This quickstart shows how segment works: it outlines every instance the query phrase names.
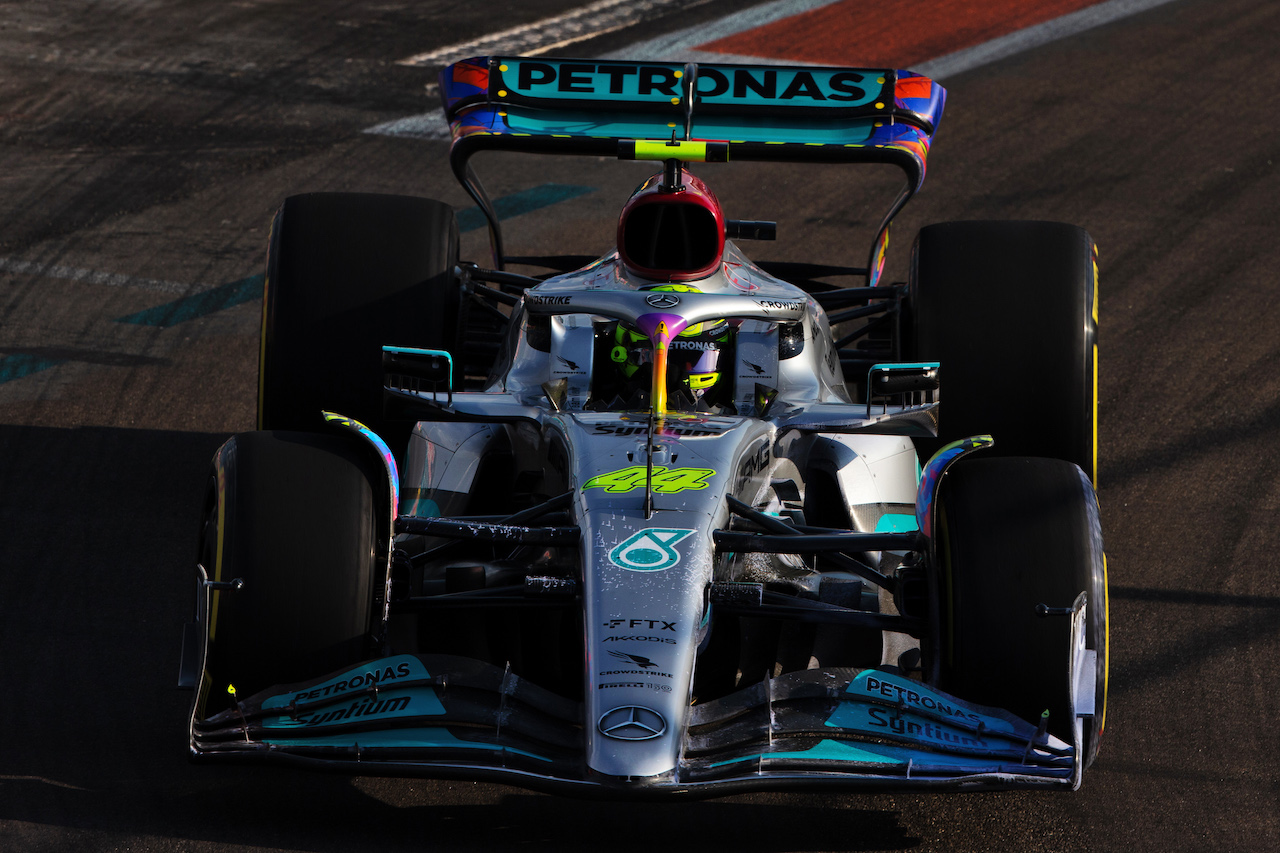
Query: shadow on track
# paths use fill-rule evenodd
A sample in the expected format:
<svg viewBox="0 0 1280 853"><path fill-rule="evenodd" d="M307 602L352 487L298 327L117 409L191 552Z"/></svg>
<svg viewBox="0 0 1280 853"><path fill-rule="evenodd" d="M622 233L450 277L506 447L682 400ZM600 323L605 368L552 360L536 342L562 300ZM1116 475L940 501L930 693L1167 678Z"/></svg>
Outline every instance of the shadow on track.
<svg viewBox="0 0 1280 853"><path fill-rule="evenodd" d="M754 795L727 801L663 804L590 803L528 794L499 786L410 780L359 779L280 768L193 766L187 762L184 723L191 693L175 688L181 624L189 613L200 503L209 459L226 435L100 428L68 429L0 426L0 566L0 597L7 617L0 624L0 834L7 849L23 849L23 838L62 839L58 846L100 848L113 839L136 839L164 850L177 838L212 844L254 844L321 851L408 847L438 850L504 848L575 850L651 850L665 839L698 837L709 826L735 828L716 842L744 851L909 849L920 844L899 823L898 813L856 808L865 798L817 795L824 807L800 806L795 798Z"/></svg>

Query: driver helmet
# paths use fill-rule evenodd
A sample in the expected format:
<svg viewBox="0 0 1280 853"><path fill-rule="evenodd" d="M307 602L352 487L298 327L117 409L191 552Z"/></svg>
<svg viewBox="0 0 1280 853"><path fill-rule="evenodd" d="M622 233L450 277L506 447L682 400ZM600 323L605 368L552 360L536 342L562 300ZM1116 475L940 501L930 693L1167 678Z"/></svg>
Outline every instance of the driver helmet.
<svg viewBox="0 0 1280 853"><path fill-rule="evenodd" d="M720 385L732 339L730 326L723 318L691 324L673 338L668 346L666 383L669 395L687 395L694 404L714 395ZM617 368L624 385L634 390L649 391L653 356L651 342L645 334L623 323L617 323L610 358ZM684 284L665 284L644 289L654 291L701 292L697 287Z"/></svg>

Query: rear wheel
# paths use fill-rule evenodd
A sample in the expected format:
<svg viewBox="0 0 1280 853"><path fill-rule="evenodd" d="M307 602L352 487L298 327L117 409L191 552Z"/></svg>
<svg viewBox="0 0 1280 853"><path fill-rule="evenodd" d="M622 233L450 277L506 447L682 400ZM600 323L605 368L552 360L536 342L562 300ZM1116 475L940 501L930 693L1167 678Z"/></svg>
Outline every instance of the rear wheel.
<svg viewBox="0 0 1280 853"><path fill-rule="evenodd" d="M1083 228L1056 222L978 221L937 224L921 229L913 250L907 329L907 351L914 360L941 362L942 390L939 438L943 443L972 435L991 433L999 455L1052 457L1074 462L1096 483L1097 282L1094 244Z"/></svg>
<svg viewBox="0 0 1280 853"><path fill-rule="evenodd" d="M1080 592L1087 592L1086 647L1097 652L1095 715L1085 726L1085 761L1093 762L1105 716L1107 641L1107 589L1098 510L1093 490L1077 466L1058 460L1035 458L996 458L961 461L944 477L940 499L939 556L942 625L940 659L943 688L966 700L1003 708L1033 723L1049 709L1049 731L1070 743L1072 731L1068 669L1071 645L1071 619L1064 615L1039 615L1038 604L1054 608L1070 607Z"/></svg>
<svg viewBox="0 0 1280 853"><path fill-rule="evenodd" d="M375 599L381 578L377 495L383 494L382 475L367 450L355 440L323 434L254 432L233 436L216 455L201 544L201 560L211 581L244 581L240 589L212 591L206 630L209 640L205 663L207 693L199 698L205 717L229 705L228 685L243 698L269 686L312 678L367 659Z"/></svg>
<svg viewBox="0 0 1280 853"><path fill-rule="evenodd" d="M399 452L410 428L403 423L390 430L383 418L381 347L387 344L457 351L459 294L451 272L457 260L458 232L452 209L431 199L372 194L320 193L288 197L275 216L269 248L260 359L258 429L320 430L322 410L336 411L368 425Z"/></svg>

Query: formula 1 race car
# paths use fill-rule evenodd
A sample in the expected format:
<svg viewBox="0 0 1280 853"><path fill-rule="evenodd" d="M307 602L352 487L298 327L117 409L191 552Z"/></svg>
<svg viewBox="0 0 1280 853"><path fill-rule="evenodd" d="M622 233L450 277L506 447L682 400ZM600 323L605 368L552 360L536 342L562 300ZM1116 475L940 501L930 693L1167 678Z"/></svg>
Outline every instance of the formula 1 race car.
<svg viewBox="0 0 1280 853"><path fill-rule="evenodd" d="M1095 245L1082 228L1049 222L951 222L922 229L906 284L882 280L890 221L920 186L945 90L911 71L484 57L456 62L440 74L454 171L490 222L492 269L459 261L455 214L439 201L387 195L319 194L287 198L272 224L264 308L257 431L232 436L214 456L201 538L195 619L185 630L181 683L196 690L188 727L193 758L266 760L366 774L481 779L582 796L711 795L786 788L1076 788L1099 748L1106 699L1107 589L1095 480L1097 277ZM689 163L761 161L893 164L907 181L878 230L865 267L751 262L735 241L770 238L774 223L732 220ZM473 153L490 149L653 160L656 172L621 207L616 247L601 257L508 258L494 207L468 164ZM531 278L506 269L517 263L553 270ZM826 279L857 275L864 286L838 287Z"/></svg>

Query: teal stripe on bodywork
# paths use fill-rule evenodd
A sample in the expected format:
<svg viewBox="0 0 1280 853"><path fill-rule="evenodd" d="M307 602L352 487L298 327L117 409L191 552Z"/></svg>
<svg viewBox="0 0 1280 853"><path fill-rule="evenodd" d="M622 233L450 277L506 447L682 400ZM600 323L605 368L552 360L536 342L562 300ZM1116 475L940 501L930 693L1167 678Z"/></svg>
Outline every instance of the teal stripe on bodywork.
<svg viewBox="0 0 1280 853"><path fill-rule="evenodd" d="M319 684L270 697L262 702L261 708L265 711L288 709L293 702L302 703L347 695L357 700L367 699L366 689L375 684L379 689L374 698L385 695L401 696L408 693L425 703L425 707L416 711L420 714L438 715L445 712L432 687L414 687L400 688L399 684L411 681L420 681L430 678L430 674L418 658L406 654L378 660L346 671Z"/></svg>
<svg viewBox="0 0 1280 853"><path fill-rule="evenodd" d="M328 735L311 738L267 738L263 742L280 747L305 747L314 746L406 748L465 748L517 754L550 763L550 758L523 750L486 743L473 742L459 739L442 727L415 728Z"/></svg>
<svg viewBox="0 0 1280 853"><path fill-rule="evenodd" d="M761 758L789 759L799 759L854 762L861 764L889 764L898 765L906 762L894 757L889 757L871 749L834 740L824 739L811 749L807 750L768 753L746 756L715 763L711 766L716 767L747 761L754 761Z"/></svg>
<svg viewBox="0 0 1280 853"><path fill-rule="evenodd" d="M879 533L886 532L913 532L919 530L914 514L907 514L887 513L877 521L875 532Z"/></svg>
<svg viewBox="0 0 1280 853"><path fill-rule="evenodd" d="M865 766L872 765L900 767L910 762L921 771L938 771L955 770L971 772L1001 772L1016 769L1017 765L1012 762L1002 762L986 758L942 754L915 749L868 744L852 744L828 739L824 739L811 749L805 750L754 754L712 764L717 767L763 759L792 759L847 763Z"/></svg>
<svg viewBox="0 0 1280 853"><path fill-rule="evenodd" d="M955 724L961 727L1026 741L1035 735L1036 727L1006 712L981 706L961 700L906 677L878 670L865 670L853 678L841 699L851 700L841 703L826 722L826 726L845 727L846 715L852 715L858 703L873 703L891 710L900 705L903 711L913 713L945 723ZM850 716L850 727L854 726L855 717Z"/></svg>
<svg viewBox="0 0 1280 853"><path fill-rule="evenodd" d="M1026 740L989 731L976 731L956 726L920 715L902 712L894 708L850 702L841 704L837 712L824 725L883 739L894 740L935 750L980 757L989 760L1020 760L1026 747Z"/></svg>

